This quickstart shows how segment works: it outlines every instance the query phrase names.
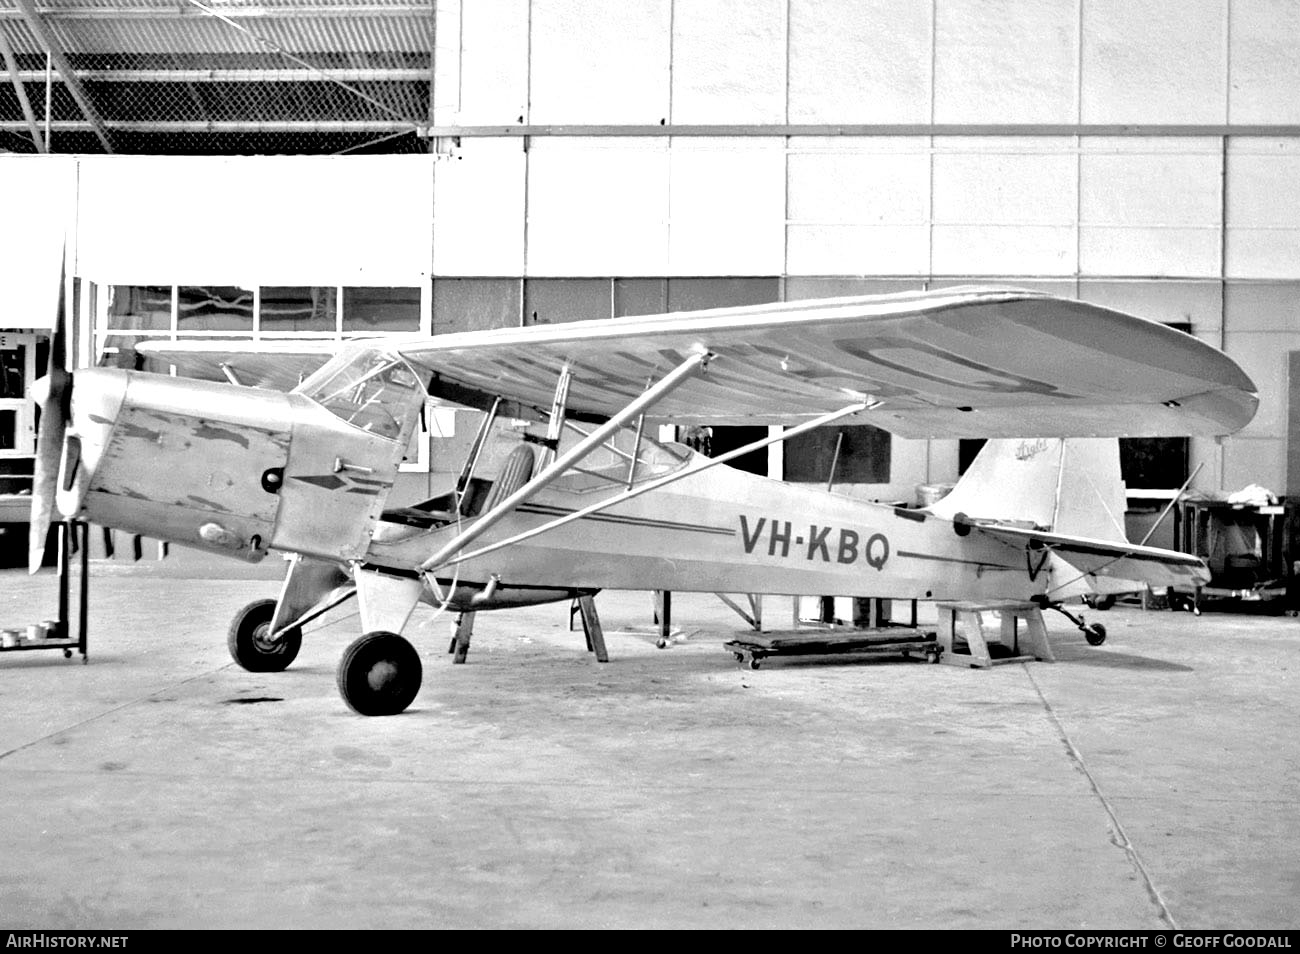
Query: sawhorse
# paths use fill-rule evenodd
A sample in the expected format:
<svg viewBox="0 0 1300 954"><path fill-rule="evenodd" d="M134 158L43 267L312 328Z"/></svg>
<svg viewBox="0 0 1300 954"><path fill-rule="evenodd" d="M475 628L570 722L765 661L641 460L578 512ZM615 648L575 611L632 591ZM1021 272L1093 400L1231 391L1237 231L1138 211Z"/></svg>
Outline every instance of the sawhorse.
<svg viewBox="0 0 1300 954"><path fill-rule="evenodd" d="M593 652L600 663L608 662L608 656L601 626L592 594L578 596L570 607L570 622L575 613L580 613L588 651ZM453 655L453 663L463 664L466 660L471 640L476 611L465 611L457 616L448 652Z"/></svg>
<svg viewBox="0 0 1300 954"><path fill-rule="evenodd" d="M988 668L997 664L1035 660L1053 662L1055 658L1048 641L1040 607L1035 603L1024 601L985 601L937 602L938 620L936 636L937 662L973 668ZM996 636L985 632L984 613L999 613L1000 623ZM989 647L990 642L999 643L1010 654L994 656ZM957 651L954 647L959 640L965 640L965 651ZM1022 620L1025 624L1023 634L1019 625ZM963 624L959 634L958 623Z"/></svg>

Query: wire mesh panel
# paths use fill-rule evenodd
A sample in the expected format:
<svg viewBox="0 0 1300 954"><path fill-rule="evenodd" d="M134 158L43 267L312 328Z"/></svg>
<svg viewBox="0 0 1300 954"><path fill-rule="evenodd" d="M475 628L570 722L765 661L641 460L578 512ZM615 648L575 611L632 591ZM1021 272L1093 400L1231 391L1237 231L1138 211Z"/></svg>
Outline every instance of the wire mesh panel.
<svg viewBox="0 0 1300 954"><path fill-rule="evenodd" d="M432 71L434 0L368 0L364 3L313 0L0 0L0 150L15 151L223 154L248 154L424 151L420 129L428 120Z"/></svg>

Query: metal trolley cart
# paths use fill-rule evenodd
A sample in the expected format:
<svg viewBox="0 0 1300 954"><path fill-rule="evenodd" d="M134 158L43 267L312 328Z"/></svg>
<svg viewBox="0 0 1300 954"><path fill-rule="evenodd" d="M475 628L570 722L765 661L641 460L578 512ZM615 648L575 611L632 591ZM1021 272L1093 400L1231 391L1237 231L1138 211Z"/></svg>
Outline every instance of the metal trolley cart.
<svg viewBox="0 0 1300 954"><path fill-rule="evenodd" d="M57 524L58 542L58 619L25 624L22 628L6 628L0 631L0 652L47 650L61 650L65 658L71 658L74 651L80 653L83 663L88 661L87 635L89 560L88 524L79 522ZM77 624L75 636L71 627L70 606L72 598L72 583L71 560L75 544L79 557L79 571L76 575Z"/></svg>
<svg viewBox="0 0 1300 954"><path fill-rule="evenodd" d="M1300 608L1299 593L1294 563L1300 556L1297 546L1296 502L1283 500L1277 504L1261 506L1208 500L1181 500L1177 509L1176 533L1178 549L1202 557L1210 567L1212 578L1207 585L1190 589L1172 588L1168 594L1171 608L1199 613L1204 603L1218 600L1244 602L1278 601L1278 608L1294 612Z"/></svg>

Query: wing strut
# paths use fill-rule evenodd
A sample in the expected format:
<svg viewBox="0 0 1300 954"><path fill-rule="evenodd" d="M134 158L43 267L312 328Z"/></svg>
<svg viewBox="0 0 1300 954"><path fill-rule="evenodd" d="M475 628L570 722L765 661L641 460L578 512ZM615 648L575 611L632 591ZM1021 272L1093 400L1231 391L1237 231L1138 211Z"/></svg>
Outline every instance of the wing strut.
<svg viewBox="0 0 1300 954"><path fill-rule="evenodd" d="M705 349L693 354L564 454L558 457L517 491L507 497L458 534L417 568L421 572L427 572L452 562L449 558L496 524L514 509L560 477L573 465L584 459L616 431L690 378L706 369L713 355Z"/></svg>
<svg viewBox="0 0 1300 954"><path fill-rule="evenodd" d="M419 568L424 572L444 566L452 565L476 558L536 536L578 519L617 505L649 491L657 489L754 451L871 408L874 404L868 401L855 404L820 416L777 434L769 436L713 458L698 458L698 463L644 484L558 518L543 525L491 544L470 553L453 557L458 540L439 551L436 563L432 558Z"/></svg>

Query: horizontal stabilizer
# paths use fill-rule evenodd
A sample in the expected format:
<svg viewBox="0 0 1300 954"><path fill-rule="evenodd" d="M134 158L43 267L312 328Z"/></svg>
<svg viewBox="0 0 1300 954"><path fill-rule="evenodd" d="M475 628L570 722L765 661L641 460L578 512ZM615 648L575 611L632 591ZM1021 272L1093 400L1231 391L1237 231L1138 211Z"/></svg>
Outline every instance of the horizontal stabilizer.
<svg viewBox="0 0 1300 954"><path fill-rule="evenodd" d="M1002 524L974 524L974 530L1026 551L1031 567L1050 552L1083 574L1136 581L1154 587L1205 585L1211 576L1209 568L1203 560L1193 555L1164 549L1014 527Z"/></svg>

